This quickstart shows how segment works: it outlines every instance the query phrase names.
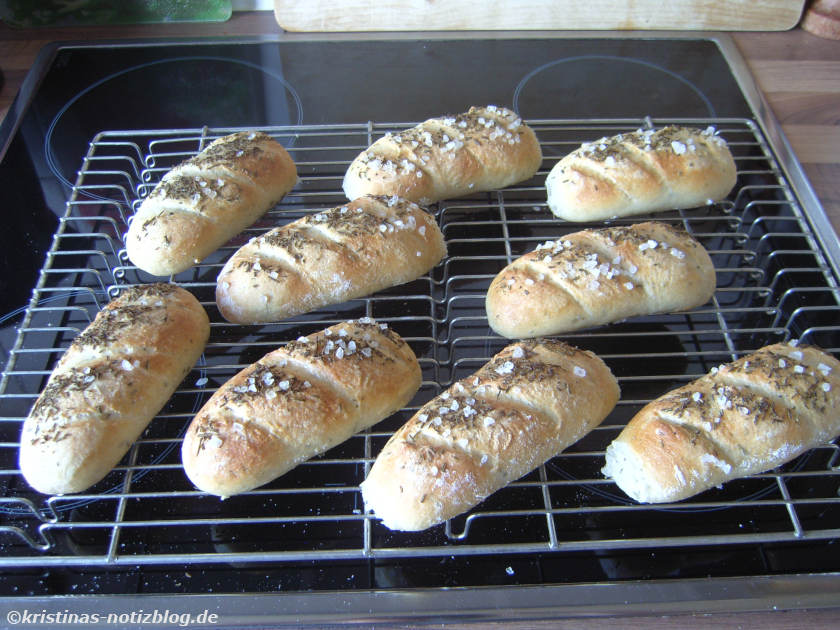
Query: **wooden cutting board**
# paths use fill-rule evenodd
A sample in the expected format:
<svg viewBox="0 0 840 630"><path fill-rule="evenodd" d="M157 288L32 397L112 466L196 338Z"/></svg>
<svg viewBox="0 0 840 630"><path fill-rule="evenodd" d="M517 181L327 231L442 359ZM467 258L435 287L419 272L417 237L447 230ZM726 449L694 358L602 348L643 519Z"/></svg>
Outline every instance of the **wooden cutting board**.
<svg viewBox="0 0 840 630"><path fill-rule="evenodd" d="M276 20L286 31L322 32L375 31L504 30L746 30L775 31L791 29L798 23L806 0L503 0L274 0Z"/></svg>

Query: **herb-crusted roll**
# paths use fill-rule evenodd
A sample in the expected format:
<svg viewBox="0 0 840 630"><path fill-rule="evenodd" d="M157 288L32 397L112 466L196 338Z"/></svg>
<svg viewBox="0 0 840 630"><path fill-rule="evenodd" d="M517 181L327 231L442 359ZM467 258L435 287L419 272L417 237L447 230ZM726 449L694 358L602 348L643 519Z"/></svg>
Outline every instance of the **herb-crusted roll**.
<svg viewBox="0 0 840 630"><path fill-rule="evenodd" d="M395 195L423 204L482 191L496 190L528 179L536 173L542 162L542 152L535 134L516 113L505 108L491 105L484 107L473 107L463 114L430 119L410 129L397 133L389 133L375 142L351 163L343 181L343 189L349 200L368 194Z"/></svg>
<svg viewBox="0 0 840 630"><path fill-rule="evenodd" d="M556 334L617 321L633 316L687 310L702 305L713 296L716 286L716 274L710 257L700 243L686 233L661 222L647 222L630 226L585 230L542 244L535 250L515 260L501 271L492 281L486 297L486 308L489 324L496 333L509 338L523 338Z"/></svg>
<svg viewBox="0 0 840 630"><path fill-rule="evenodd" d="M294 162L283 146L263 132L239 132L215 140L196 156L180 164L164 175L161 181L141 204L133 218L126 237L126 251L131 262L141 269L153 275L162 276L179 273L200 262L234 236L255 222L285 196L297 182L297 171Z"/></svg>
<svg viewBox="0 0 840 630"><path fill-rule="evenodd" d="M461 380L422 407L383 447L361 487L365 504L388 527L395 530L423 530L468 510L496 491L534 469L578 440L603 421L619 400L619 386L607 366L593 354L557 341L532 339L507 346L473 375Z"/></svg>
<svg viewBox="0 0 840 630"><path fill-rule="evenodd" d="M775 344L763 348L734 362L715 368L708 374L649 403L627 425L607 449L604 475L612 478L625 493L639 502L658 503L682 500L730 480L769 470L793 459L807 450L829 441L840 435L840 361L815 347Z"/></svg>
<svg viewBox="0 0 840 630"><path fill-rule="evenodd" d="M553 167L546 178L547 204L555 215L568 221L594 221L666 210L695 207L724 198L734 187L737 175L734 159L724 139L717 135L713 126L703 130L673 126L656 130L639 130L587 143L563 158Z"/></svg>
<svg viewBox="0 0 840 630"><path fill-rule="evenodd" d="M81 492L102 479L115 466L168 400L201 354L209 336L209 321L203 307L188 291L169 284L155 284L128 288L107 305L73 342L59 361L23 425L19 458L21 471L31 486L43 493L58 494Z"/></svg>
<svg viewBox="0 0 840 630"><path fill-rule="evenodd" d="M433 268L447 254L444 238L434 218L417 204L395 197L370 196L357 199L342 206L313 214L274 229L242 246L227 262L217 278L216 301L222 316L229 321L242 324L275 321L363 296L416 279Z"/></svg>
<svg viewBox="0 0 840 630"><path fill-rule="evenodd" d="M256 488L287 472L302 462L338 444L399 410L411 400L421 384L421 368L411 348L395 331L370 319L361 319L336 325L289 343L242 370L219 388L193 419L182 443L182 458L186 474L197 487L209 493L224 497Z"/></svg>

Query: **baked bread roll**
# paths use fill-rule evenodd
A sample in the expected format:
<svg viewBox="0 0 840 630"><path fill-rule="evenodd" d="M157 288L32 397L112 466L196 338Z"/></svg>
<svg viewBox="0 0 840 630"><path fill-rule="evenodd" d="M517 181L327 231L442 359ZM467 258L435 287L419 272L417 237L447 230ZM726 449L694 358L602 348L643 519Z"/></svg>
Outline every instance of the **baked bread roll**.
<svg viewBox="0 0 840 630"><path fill-rule="evenodd" d="M661 222L647 222L630 226L586 230L544 243L507 266L492 281L486 297L486 309L489 325L499 335L510 338L523 338L558 334L587 327L597 326L639 315L687 310L706 303L714 294L716 283L715 271L706 249L688 234Z"/></svg>
<svg viewBox="0 0 840 630"><path fill-rule="evenodd" d="M636 501L648 503L679 501L731 480L771 469L793 459L805 451L834 439L840 432L840 361L816 348L775 343L732 363L715 368L708 374L649 403L632 419L607 449L603 473L614 480L623 491Z"/></svg>
<svg viewBox="0 0 840 630"><path fill-rule="evenodd" d="M453 116L430 119L413 128L397 133L389 133L375 142L352 162L344 176L343 189L349 200L369 194L395 195L424 204L477 192L499 189L530 178L536 173L543 161L540 146L534 133L514 111L492 105L485 107L472 107L468 112Z"/></svg>
<svg viewBox="0 0 840 630"><path fill-rule="evenodd" d="M54 369L23 425L19 456L20 469L30 485L41 493L58 494L81 492L104 478L117 464L172 395L202 353L209 336L209 321L203 307L188 291L169 284L152 284L126 289L100 312L86 329L75 338Z"/></svg>
<svg viewBox="0 0 840 630"><path fill-rule="evenodd" d="M422 407L386 444L378 456L361 488L365 505L389 528L395 530L420 530L433 526L470 509L494 492L529 472L584 436L609 414L619 399L619 386L607 366L593 354L557 341L533 339L509 345L473 375L461 380Z"/></svg>
<svg viewBox="0 0 840 630"><path fill-rule="evenodd" d="M585 144L559 161L550 171L546 179L547 205L556 216L569 221L594 221L666 210L695 207L725 198L736 184L736 165L726 143L711 126L704 130L669 126L656 131L644 130L622 134Z"/></svg>
<svg viewBox="0 0 840 630"><path fill-rule="evenodd" d="M285 473L304 461L329 449L399 410L411 400L421 384L421 369L413 352L406 342L384 324L363 319L339 324L289 343L241 371L216 391L191 422L182 445L182 458L186 474L197 487L209 493L224 497L247 491L262 485Z"/></svg>
<svg viewBox="0 0 840 630"><path fill-rule="evenodd" d="M276 321L333 304L368 295L385 288L409 282L428 272L446 255L446 248L443 236L434 218L416 204L393 197L363 197L337 208L307 216L253 239L233 254L217 277L216 302L223 317L231 322L243 324Z"/></svg>
<svg viewBox="0 0 840 630"><path fill-rule="evenodd" d="M126 236L126 250L131 263L152 275L163 276L179 273L199 262L256 221L286 195L297 182L296 166L284 148L267 134L259 132L239 132L216 140L200 153L169 171L141 204L133 218Z"/></svg>

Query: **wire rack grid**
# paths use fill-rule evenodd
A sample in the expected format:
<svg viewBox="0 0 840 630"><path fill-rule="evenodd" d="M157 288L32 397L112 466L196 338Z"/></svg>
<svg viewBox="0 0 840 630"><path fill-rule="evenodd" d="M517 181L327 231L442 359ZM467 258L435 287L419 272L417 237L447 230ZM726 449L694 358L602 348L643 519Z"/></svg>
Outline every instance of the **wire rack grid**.
<svg viewBox="0 0 840 630"><path fill-rule="evenodd" d="M0 382L0 566L189 564L366 558L408 558L586 550L595 551L825 539L840 536L840 459L837 445L827 443L779 469L731 483L675 505L637 505L600 474L605 448L638 409L652 399L707 372L711 367L773 342L795 339L838 352L838 287L832 268L759 128L748 119L642 120L529 120L540 139L546 160L534 179L505 189L432 205L450 253L429 275L377 294L273 324L246 326L225 323L214 305L215 278L227 257L246 240L270 228L344 202L340 181L351 159L377 138L412 122L262 128L286 146L297 163L301 180L292 192L261 220L204 261L170 279L196 294L211 316L211 338L200 361L115 471L82 495L45 497L29 488L16 467L20 425L63 351L106 302L126 286L159 280L133 267L126 256L122 239L135 207L167 170L216 138L239 129L138 130L102 132L90 143L30 302L17 321L18 331ZM671 124L714 125L731 146L738 169L738 184L727 200L702 207L610 222L619 225L653 218L683 227L709 250L717 271L717 290L711 302L690 312L647 316L562 336L564 340L602 356L619 380L623 398L603 424L562 454L492 496L468 513L422 533L391 532L363 510L359 486L384 441L425 402L476 369L507 344L487 327L483 297L492 278L508 263L542 243L594 225L559 222L546 208L544 178L557 159L584 142L637 128ZM421 389L407 408L264 487L223 501L198 491L186 480L180 461L180 441L189 421L214 390L239 370L285 342L343 320L365 316L386 322L411 344L424 370Z"/></svg>

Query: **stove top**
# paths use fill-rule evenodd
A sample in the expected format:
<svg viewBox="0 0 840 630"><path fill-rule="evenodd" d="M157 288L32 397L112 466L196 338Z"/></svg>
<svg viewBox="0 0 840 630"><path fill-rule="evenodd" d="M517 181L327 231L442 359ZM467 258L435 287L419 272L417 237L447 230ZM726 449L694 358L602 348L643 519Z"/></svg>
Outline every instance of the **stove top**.
<svg viewBox="0 0 840 630"><path fill-rule="evenodd" d="M702 601L704 577L718 577L714 598L743 592L742 578L809 574L811 593L832 589L812 581L840 569L836 546L825 543L836 529L837 448L829 445L782 472L746 481L693 505L638 510L596 476L595 463L605 444L638 405L729 356L767 341L802 337L836 352L834 259L820 248L819 214L803 215L796 173L769 134L718 39L670 36L514 37L297 38L276 41L148 42L57 46L45 55L0 133L0 181L6 196L7 229L2 232L2 344L16 359L2 381L0 544L6 559L0 594L38 598L69 594L344 593L354 609L380 590L395 593L394 610L405 610L399 592L433 603L441 587L529 586L512 609L551 586L626 585L615 596L627 600L650 597L645 581L675 579ZM720 279L715 308L695 315L651 318L575 335L568 340L606 356L629 398L591 439L483 505L479 513L419 535L391 534L360 512L356 484L378 447L411 408L280 483L237 501L210 501L182 483L173 453L183 424L207 394L194 384L209 376L211 383L286 340L358 312L391 321L409 338L424 367L424 401L501 347L484 322L478 299L502 261L553 235L559 225L546 214L540 177L497 196L486 195L437 204L434 210L450 245L449 262L425 281L362 302L295 320L291 324L231 332L212 310L212 280L230 249L174 280L192 289L208 308L215 327L205 357L135 454L116 474L132 477L129 490L119 476L86 496L45 499L27 490L14 469L20 423L57 354L115 287L151 280L122 257L121 228L137 200L167 168L213 136L238 128L263 128L287 146L301 167L302 184L252 232L342 202L339 180L350 159L373 138L429 117L491 103L512 107L534 125L543 144L547 168L580 141L646 125L685 122L717 124L737 154L740 186L728 202L705 209L658 216L689 228L713 252ZM339 486L307 480L312 472L348 475ZM651 373L639 357L665 356L661 372ZM575 591L554 591L549 598L573 607Z"/></svg>

